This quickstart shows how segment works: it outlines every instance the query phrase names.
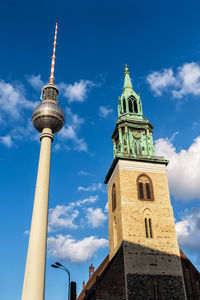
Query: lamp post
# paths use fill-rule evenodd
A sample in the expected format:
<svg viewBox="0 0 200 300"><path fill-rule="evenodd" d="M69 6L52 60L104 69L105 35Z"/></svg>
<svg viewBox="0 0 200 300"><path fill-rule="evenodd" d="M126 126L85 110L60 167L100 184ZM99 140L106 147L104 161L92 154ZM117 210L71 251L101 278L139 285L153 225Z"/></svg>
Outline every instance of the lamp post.
<svg viewBox="0 0 200 300"><path fill-rule="evenodd" d="M70 271L64 266L60 263L59 262L55 262L55 264L51 264L51 267L60 269L64 271L68 274L68 280L69 278L68 283L68 300L70 300Z"/></svg>

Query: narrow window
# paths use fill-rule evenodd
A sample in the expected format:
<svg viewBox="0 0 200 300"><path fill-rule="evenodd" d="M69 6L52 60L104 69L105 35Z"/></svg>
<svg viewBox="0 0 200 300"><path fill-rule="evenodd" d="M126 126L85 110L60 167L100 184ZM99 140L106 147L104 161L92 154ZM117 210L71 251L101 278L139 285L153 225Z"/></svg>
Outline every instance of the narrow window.
<svg viewBox="0 0 200 300"><path fill-rule="evenodd" d="M154 299L159 299L160 295L159 297L159 288L158 284L154 284Z"/></svg>
<svg viewBox="0 0 200 300"><path fill-rule="evenodd" d="M134 112L137 113L138 113L138 109L137 104L135 99L134 102Z"/></svg>
<svg viewBox="0 0 200 300"><path fill-rule="evenodd" d="M129 100L128 104L129 102L129 112L133 113L133 109L132 100Z"/></svg>
<svg viewBox="0 0 200 300"><path fill-rule="evenodd" d="M151 200L150 187L149 183L145 183L146 189L146 193L148 201L149 200Z"/></svg>
<svg viewBox="0 0 200 300"><path fill-rule="evenodd" d="M148 227L147 218L145 218L145 229L147 239L149 236L148 231Z"/></svg>
<svg viewBox="0 0 200 300"><path fill-rule="evenodd" d="M139 182L139 197L140 199L144 199L143 185L143 183L141 182Z"/></svg>
<svg viewBox="0 0 200 300"><path fill-rule="evenodd" d="M115 184L113 184L112 191L112 209L113 213L116 208L116 188Z"/></svg>
<svg viewBox="0 0 200 300"><path fill-rule="evenodd" d="M150 238L154 237L153 236L152 231L152 224L151 219L147 220L149 221L149 228Z"/></svg>
<svg viewBox="0 0 200 300"><path fill-rule="evenodd" d="M123 112L126 113L126 102L124 98L123 101Z"/></svg>

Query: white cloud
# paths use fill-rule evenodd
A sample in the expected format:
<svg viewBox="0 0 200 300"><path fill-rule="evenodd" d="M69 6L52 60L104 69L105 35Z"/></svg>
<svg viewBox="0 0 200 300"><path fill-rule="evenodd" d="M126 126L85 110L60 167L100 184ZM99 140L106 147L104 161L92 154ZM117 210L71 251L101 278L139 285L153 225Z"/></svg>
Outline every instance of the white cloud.
<svg viewBox="0 0 200 300"><path fill-rule="evenodd" d="M61 144L59 143L57 143L55 144L53 149L55 150L53 151L57 151L61 149Z"/></svg>
<svg viewBox="0 0 200 300"><path fill-rule="evenodd" d="M89 225L95 228L96 227L102 226L107 218L105 214L103 212L101 208L96 208L96 209L89 207L88 209L87 207L86 218Z"/></svg>
<svg viewBox="0 0 200 300"><path fill-rule="evenodd" d="M49 237L48 240L48 253L49 255L54 257L54 258L67 260L73 263L79 263L90 260L95 254L99 249L103 248L108 246L108 242L106 239L93 236L88 237L81 240L76 240L71 237L72 236L66 235L67 236L62 235L58 235L55 237Z"/></svg>
<svg viewBox="0 0 200 300"><path fill-rule="evenodd" d="M189 252L192 254L197 255L197 259L200 264L200 208L198 207L194 208L193 207L190 211L186 210L182 216L180 221L176 223L176 230L179 244L180 248Z"/></svg>
<svg viewBox="0 0 200 300"><path fill-rule="evenodd" d="M94 203L98 200L99 196L97 195L93 195L95 196L89 196L89 197L82 200L77 200L79 201L75 202L75 205L80 206L84 204L86 204L91 203L89 204Z"/></svg>
<svg viewBox="0 0 200 300"><path fill-rule="evenodd" d="M105 212L108 213L108 202L107 202L104 209Z"/></svg>
<svg viewBox="0 0 200 300"><path fill-rule="evenodd" d="M147 76L147 81L149 84L152 90L153 91L154 91L157 96L161 96L162 92L171 85L172 85L176 84L176 80L173 73L173 71L170 67L170 69L165 69L161 71L157 71L153 72Z"/></svg>
<svg viewBox="0 0 200 300"><path fill-rule="evenodd" d="M44 85L44 83L41 79L41 74L37 74L39 75L27 75L26 78L29 84L36 90L41 90Z"/></svg>
<svg viewBox="0 0 200 300"><path fill-rule="evenodd" d="M29 236L29 230L25 230L24 234Z"/></svg>
<svg viewBox="0 0 200 300"><path fill-rule="evenodd" d="M7 136L1 136L0 139L0 143L1 143L7 147L10 148L14 145L13 142L12 137L9 135L5 135Z"/></svg>
<svg viewBox="0 0 200 300"><path fill-rule="evenodd" d="M92 192L94 191L101 190L103 186L101 183L94 183L89 186L87 187L78 186L78 191L88 191L86 192L90 191Z"/></svg>
<svg viewBox="0 0 200 300"><path fill-rule="evenodd" d="M165 138L158 139L155 143L155 147L156 155L163 155L170 160L168 167L168 177L169 181L170 191L173 196L178 199L187 201L196 199L200 199L199 184L200 172L200 168L197 167L200 165L200 137L197 137L188 149L183 149L178 152L173 145L171 140Z"/></svg>
<svg viewBox="0 0 200 300"><path fill-rule="evenodd" d="M74 144L74 150L81 151L85 151L85 153L88 149L87 144L83 138L78 138L77 136L76 129L71 125L66 125L58 134L60 139L71 140Z"/></svg>
<svg viewBox="0 0 200 300"><path fill-rule="evenodd" d="M77 219L79 215L79 209L83 207L88 204L93 204L99 199L99 195L95 195L79 200L78 201L69 203L69 205L58 205L54 208L50 208L49 210L48 223L48 231L51 232L56 231L67 228L73 229L77 229L79 227L79 223L75 224L75 222ZM77 207L78 209L75 208Z"/></svg>
<svg viewBox="0 0 200 300"><path fill-rule="evenodd" d="M108 106L100 106L99 109L99 115L104 118L105 118L109 115L113 113L113 109Z"/></svg>
<svg viewBox="0 0 200 300"><path fill-rule="evenodd" d="M78 132L80 128L85 121L84 119L80 117L76 114L73 114L70 108L66 108L66 117L68 120L67 124L66 124L58 134L58 138L63 141L64 140L70 140L73 142L74 146L74 150L81 151L87 151L88 149L87 144L83 138L79 138L77 135Z"/></svg>
<svg viewBox="0 0 200 300"><path fill-rule="evenodd" d="M26 125L22 126L23 125L17 125L12 129L10 133L13 138L13 139L18 140L30 139L34 141L39 141L39 134L34 128L33 124L32 123L30 119L29 121L27 121Z"/></svg>
<svg viewBox="0 0 200 300"><path fill-rule="evenodd" d="M73 208L73 205L63 206L65 205L58 205L54 208L50 208L49 211L49 216L48 220L49 232L59 230L57 229L72 228L74 229L78 227L74 222L78 216L79 215L79 211Z"/></svg>
<svg viewBox="0 0 200 300"><path fill-rule="evenodd" d="M5 115L10 117L13 119L19 119L22 117L21 114L24 109L33 109L37 103L36 102L32 102L26 99L24 95L24 91L22 86L16 85L15 86L10 83L6 83L5 81L1 80L0 81L0 108L1 106L0 117L1 121L5 119Z"/></svg>
<svg viewBox="0 0 200 300"><path fill-rule="evenodd" d="M70 103L75 102L84 102L88 95L89 90L96 85L95 83L89 80L81 80L78 82L74 82L74 84L69 84L63 83L63 82L58 85L61 91L62 94L63 92L64 97L68 98L68 102Z"/></svg>
<svg viewBox="0 0 200 300"><path fill-rule="evenodd" d="M196 96L200 95L200 65L196 63L192 62L193 63L187 63L180 67L178 69L177 81L179 82L179 89L173 91L173 96L176 98L181 98L186 95L191 94Z"/></svg>
<svg viewBox="0 0 200 300"><path fill-rule="evenodd" d="M78 172L78 175L81 176L81 175L86 176L90 176L94 175L90 173L82 170Z"/></svg>
<svg viewBox="0 0 200 300"><path fill-rule="evenodd" d="M39 134L34 128L31 121L30 120L25 124L27 125L15 125L13 129L10 130L9 134L8 134L5 136L1 136L0 139L0 143L4 144L7 147L13 147L16 142L28 139L32 141L36 141L39 142Z"/></svg>
<svg viewBox="0 0 200 300"><path fill-rule="evenodd" d="M176 75L171 68L153 72L147 76L147 82L149 83L150 87L155 93L157 96L161 96L165 90L171 92L173 97L179 99L185 96L189 95L200 96L200 64L193 62L189 63L186 63L181 66L177 68Z"/></svg>
<svg viewBox="0 0 200 300"><path fill-rule="evenodd" d="M62 82L58 83L58 87L63 96L67 98L69 103L76 102L84 102L85 100L88 96L88 94L92 87L96 86L98 85L89 80L80 80L79 82L75 81L73 84L69 84ZM26 75L27 82L36 90L41 90L44 85L48 83L43 82L41 78L41 74L37 74L39 75Z"/></svg>

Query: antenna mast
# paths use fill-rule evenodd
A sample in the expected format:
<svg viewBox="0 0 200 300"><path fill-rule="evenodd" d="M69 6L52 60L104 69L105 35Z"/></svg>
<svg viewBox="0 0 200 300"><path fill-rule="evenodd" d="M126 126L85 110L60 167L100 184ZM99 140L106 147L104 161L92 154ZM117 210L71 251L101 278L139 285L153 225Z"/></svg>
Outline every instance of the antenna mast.
<svg viewBox="0 0 200 300"><path fill-rule="evenodd" d="M50 84L54 84L54 75L55 63L56 55L55 57L56 49L56 45L57 35L57 31L58 23L56 23L55 32L53 47L53 54L51 64L51 70L49 82Z"/></svg>

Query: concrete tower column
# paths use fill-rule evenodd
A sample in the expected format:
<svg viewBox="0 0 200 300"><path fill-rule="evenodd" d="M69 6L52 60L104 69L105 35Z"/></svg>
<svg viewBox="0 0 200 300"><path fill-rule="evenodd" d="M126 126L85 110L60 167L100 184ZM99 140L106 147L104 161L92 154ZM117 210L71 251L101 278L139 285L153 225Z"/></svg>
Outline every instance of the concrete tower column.
<svg viewBox="0 0 200 300"><path fill-rule="evenodd" d="M45 275L46 253L46 240L47 232L48 210L49 188L50 163L51 155L51 143L53 140L53 136L51 128L44 128L40 136L41 141L41 145L39 161L35 194L32 218L27 257L24 281L22 297L22 300L43 300L44 298Z"/></svg>
<svg viewBox="0 0 200 300"><path fill-rule="evenodd" d="M51 157L51 143L53 140L53 134L59 132L63 126L65 121L65 116L63 110L58 104L57 97L59 92L58 88L54 84L54 77L55 57L57 33L57 22L55 31L51 69L49 84L42 88L42 95L41 97L42 103L35 107L32 116L32 122L36 130L40 132L41 145L35 194L32 217L27 257L22 295L22 300L44 300L45 284L46 249L47 239L48 206L49 192L50 161Z"/></svg>

